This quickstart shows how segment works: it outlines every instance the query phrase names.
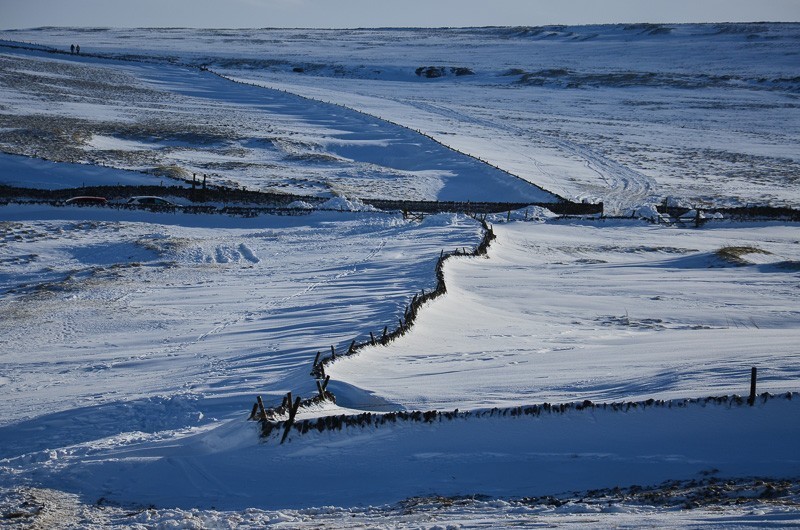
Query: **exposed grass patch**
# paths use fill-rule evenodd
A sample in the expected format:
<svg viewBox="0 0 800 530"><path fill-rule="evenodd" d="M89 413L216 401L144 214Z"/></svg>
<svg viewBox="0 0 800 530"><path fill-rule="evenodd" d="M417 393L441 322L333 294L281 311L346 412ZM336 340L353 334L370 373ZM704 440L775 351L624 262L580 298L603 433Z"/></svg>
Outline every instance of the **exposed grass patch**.
<svg viewBox="0 0 800 530"><path fill-rule="evenodd" d="M155 175L177 180L189 180L191 173L188 171L176 165L159 165L152 169L151 173Z"/></svg>
<svg viewBox="0 0 800 530"><path fill-rule="evenodd" d="M744 257L750 254L760 254L767 255L772 253L752 246L725 246L716 251L716 255L720 258L730 263L738 265L747 265L751 263Z"/></svg>

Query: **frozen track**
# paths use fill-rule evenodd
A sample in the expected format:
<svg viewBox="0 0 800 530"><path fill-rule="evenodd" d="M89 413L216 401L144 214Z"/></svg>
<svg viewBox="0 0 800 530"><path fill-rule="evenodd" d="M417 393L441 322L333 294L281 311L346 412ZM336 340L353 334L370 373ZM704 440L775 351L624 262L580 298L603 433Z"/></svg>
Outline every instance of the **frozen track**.
<svg viewBox="0 0 800 530"><path fill-rule="evenodd" d="M530 138L533 142L554 147L568 155L584 161L585 165L597 174L606 185L605 189L594 190L604 203L604 214L609 215L629 215L638 208L651 202L656 194L657 186L655 180L607 157L584 145L527 128L523 128L512 125L506 120L495 120L475 115L443 105L404 98L394 98L395 101L450 120L456 121L467 127L479 126L485 129L486 142L491 146L493 137L492 130L501 131L505 134ZM534 156L518 150L518 153L526 158L551 180L557 181ZM491 153L493 148L487 147L487 152ZM446 138L439 139L446 142Z"/></svg>

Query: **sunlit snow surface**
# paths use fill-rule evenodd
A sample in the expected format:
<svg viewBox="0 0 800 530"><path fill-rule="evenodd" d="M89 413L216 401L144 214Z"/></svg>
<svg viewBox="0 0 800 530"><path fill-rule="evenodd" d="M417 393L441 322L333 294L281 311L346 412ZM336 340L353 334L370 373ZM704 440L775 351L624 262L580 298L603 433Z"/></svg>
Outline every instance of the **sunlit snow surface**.
<svg viewBox="0 0 800 530"><path fill-rule="evenodd" d="M751 365L770 367L762 373L761 388L778 392L795 386L800 378L798 280L800 273L800 232L797 226L743 225L739 223L719 223L704 230L669 228L626 221L599 223L528 223L496 224L497 239L486 258L453 260L445 268L449 294L426 305L412 334L384 347L369 348L353 359L340 361L328 370L334 380L343 380L416 410L511 406L519 402L644 399L746 393ZM719 251L729 246L750 249L735 262L721 257Z"/></svg>
<svg viewBox="0 0 800 530"><path fill-rule="evenodd" d="M335 211L249 218L28 204L0 206L0 514L20 526L225 528L403 526L737 527L798 525L798 400L772 400L749 408L714 404L513 418L486 418L292 435L284 445L258 438L257 424L245 422L256 394L276 406L288 390L305 397L317 391L309 372L315 355L394 327L412 296L435 286L434 268L440 253L477 244L480 224L462 215L427 216L421 223L387 213ZM67 48L76 41L89 58L0 47L0 183L52 189L94 184L155 184L200 172L216 183L307 194L419 199L549 201L554 196L605 201L607 213L621 213L668 198L717 204L798 203L798 25L618 26L441 30L38 30L1 32L0 37ZM473 409L589 399L598 402L747 393L750 366L759 367L759 391L798 391L800 229L796 224L713 222L700 229L649 225L638 221L559 221L534 208L488 218L498 237L484 258L450 258L445 265L447 294L423 306L409 335L327 366L338 403L300 411L300 417L398 409ZM683 501L654 506L652 498L585 490L686 480L751 480L728 491L731 503L709 500L686 512ZM568 503L534 502L524 497L558 495ZM337 196L333 210L350 209L351 202Z"/></svg>

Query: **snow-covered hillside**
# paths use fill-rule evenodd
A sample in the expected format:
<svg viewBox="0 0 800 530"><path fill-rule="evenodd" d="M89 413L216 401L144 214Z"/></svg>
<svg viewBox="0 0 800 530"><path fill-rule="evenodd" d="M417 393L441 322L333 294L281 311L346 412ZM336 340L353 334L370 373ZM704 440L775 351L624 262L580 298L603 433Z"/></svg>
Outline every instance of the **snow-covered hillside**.
<svg viewBox="0 0 800 530"><path fill-rule="evenodd" d="M626 212L640 203L673 197L692 202L797 204L797 186L785 186L800 174L796 146L800 140L798 95L798 24L716 24L656 26L640 25L516 28L342 30L152 30L118 29L77 30L49 28L1 32L0 37L44 44L67 51L71 42L81 42L85 52L204 65L227 75L352 107L426 133L445 144L475 155L566 198L604 199L610 212Z"/></svg>
<svg viewBox="0 0 800 530"><path fill-rule="evenodd" d="M93 59L73 59L37 51L16 51L0 56L4 82L0 98L11 110L0 115L0 141L12 153L64 162L102 165L185 180L196 174L207 175L209 183L310 195L339 195L385 199L523 202L555 202L557 197L519 178L450 149L409 129L352 111L279 91L234 82L209 72L167 64L145 64ZM20 180L11 166L0 182L13 183ZM117 184L119 172L103 175L109 184ZM85 176L73 180L73 186L81 186Z"/></svg>
<svg viewBox="0 0 800 530"><path fill-rule="evenodd" d="M552 203L560 198L604 202L607 215L651 210L653 203L797 205L800 26L791 24L344 30L37 29L0 34L0 193L5 187L60 190L99 185L186 186L194 173L216 185L315 196L297 209L236 215L177 207L162 211L118 207L126 193L116 189L108 207L82 207L0 196L0 519L12 528L606 527L723 528L800 525L800 357L800 228L797 223L715 219L699 228L606 218L564 219L537 205L476 220L462 213L411 215L368 208L358 198ZM335 398L301 408L294 429L276 423L269 436L248 417L258 395L268 407L318 394L313 363L334 351L338 358L323 365ZM347 351L402 325L411 300L436 287L440 258L447 291L422 305L409 332L390 342ZM484 236L484 219L497 236L483 256L469 254ZM770 392L747 404L752 365L758 368L758 392Z"/></svg>

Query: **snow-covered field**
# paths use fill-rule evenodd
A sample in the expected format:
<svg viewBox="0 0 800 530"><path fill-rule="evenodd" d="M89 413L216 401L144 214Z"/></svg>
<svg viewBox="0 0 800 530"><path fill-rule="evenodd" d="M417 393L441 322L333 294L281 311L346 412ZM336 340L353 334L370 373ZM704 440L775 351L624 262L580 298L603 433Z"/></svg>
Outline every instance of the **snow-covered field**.
<svg viewBox="0 0 800 530"><path fill-rule="evenodd" d="M0 38L41 43L67 51L71 42L81 42L84 53L105 53L144 59L161 58L206 66L225 75L344 105L426 133L445 144L474 155L567 198L604 199L610 211L625 211L634 204L672 197L691 202L797 204L797 184L800 113L798 109L798 24L715 24L665 26L643 25L522 28L486 28L406 30L213 30L49 29L0 32Z"/></svg>
<svg viewBox="0 0 800 530"><path fill-rule="evenodd" d="M210 183L311 195L337 195L393 199L465 201L476 198L504 202L554 202L556 197L518 178L453 151L413 131L385 121L279 91L238 84L197 68L94 60L71 60L50 54L29 52L0 55L4 82L0 102L14 110L0 115L0 144L13 153L75 163L87 163L186 179L195 174L207 175ZM118 182L114 174L106 176L110 185ZM86 180L82 177L74 182L77 187ZM16 178L12 172L2 182Z"/></svg>
<svg viewBox="0 0 800 530"><path fill-rule="evenodd" d="M800 232L796 223L715 221L699 229L619 219L559 219L536 207L487 218L497 236L486 256L455 256L444 261L447 293L423 305L410 332L387 345L370 346L325 365L336 400L300 410L299 419L414 410L462 411L455 419L350 427L259 438L259 424L246 421L257 394L276 407L286 392L308 398L318 391L310 370L317 352L327 355L396 327L412 297L436 286L435 266L442 252L475 247L483 236L480 223L462 214L427 215L421 219L371 209L343 197L545 203L564 198L605 202L606 213L627 213L667 199L685 203L798 205L798 25L790 24L604 26L438 30L85 30L50 28L0 32L0 38L66 49L78 42L85 56L0 46L0 184L50 190L101 184L162 185L204 174L215 184L332 198L323 210L251 217L26 203L0 205L0 520L12 527L250 528L373 527L787 527L800 525L800 395L800 335ZM491 409L571 402L617 403L650 399L666 402L519 415ZM759 368L758 389L778 395L749 407L735 399L685 402L689 399L748 393L751 365Z"/></svg>
<svg viewBox="0 0 800 530"><path fill-rule="evenodd" d="M704 230L659 227L638 222L578 223L517 223L493 225L498 237L487 257L447 261L448 294L426 305L414 333L388 345L368 349L327 369L334 380L343 380L416 410L515 406L521 403L662 399L748 392L751 365L763 366L762 389L779 392L794 388L800 378L798 280L800 269L800 246L797 226L723 224ZM725 249L742 248L742 256L727 256Z"/></svg>

